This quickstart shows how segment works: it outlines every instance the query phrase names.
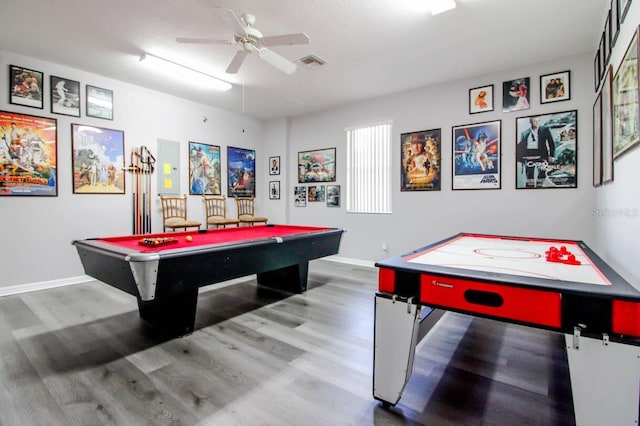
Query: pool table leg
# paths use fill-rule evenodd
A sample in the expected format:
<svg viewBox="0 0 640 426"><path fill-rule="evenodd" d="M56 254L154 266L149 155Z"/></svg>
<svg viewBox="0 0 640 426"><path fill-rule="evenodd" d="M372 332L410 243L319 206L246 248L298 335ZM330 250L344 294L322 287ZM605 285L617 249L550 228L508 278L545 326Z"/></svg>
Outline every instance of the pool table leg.
<svg viewBox="0 0 640 426"><path fill-rule="evenodd" d="M307 288L308 270L308 262L297 264L274 270L260 273L257 274L257 278L258 284L272 288L297 293L301 293L305 292Z"/></svg>
<svg viewBox="0 0 640 426"><path fill-rule="evenodd" d="M192 333L194 329L198 294L198 289L194 288L162 299L150 301L143 301L138 297L138 304L140 317L153 326L155 331L176 336L183 336Z"/></svg>

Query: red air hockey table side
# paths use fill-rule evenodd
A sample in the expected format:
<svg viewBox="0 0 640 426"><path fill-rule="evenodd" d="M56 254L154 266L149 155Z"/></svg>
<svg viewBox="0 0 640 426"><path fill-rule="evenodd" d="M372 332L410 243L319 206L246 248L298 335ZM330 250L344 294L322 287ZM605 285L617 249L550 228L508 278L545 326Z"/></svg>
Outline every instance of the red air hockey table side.
<svg viewBox="0 0 640 426"><path fill-rule="evenodd" d="M577 424L638 424L640 397L640 291L627 282L581 241L529 238L461 233L444 240L399 256L375 263L379 270L379 290L376 296L374 371L373 397L386 404L395 405L400 399L411 372L415 350L421 307L426 306L561 332L565 335Z"/></svg>

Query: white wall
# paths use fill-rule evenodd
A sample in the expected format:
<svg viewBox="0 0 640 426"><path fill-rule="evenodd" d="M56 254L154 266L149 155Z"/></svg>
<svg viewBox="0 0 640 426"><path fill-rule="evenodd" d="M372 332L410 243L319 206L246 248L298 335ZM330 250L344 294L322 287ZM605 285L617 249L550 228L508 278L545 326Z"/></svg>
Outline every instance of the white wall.
<svg viewBox="0 0 640 426"><path fill-rule="evenodd" d="M329 208L323 203L307 203L307 208L293 207L291 200L287 206L292 223L343 227L347 229L339 255L344 257L368 260L377 260L421 247L462 231L540 237L579 239L593 244L593 219L589 212L594 208L594 190L592 186L592 104L594 100L591 53L551 62L536 64L521 68L392 95L292 119L288 163L297 164L297 151L337 146L337 182L342 188L342 205L341 209ZM515 190L515 117L570 110L578 109L578 188L572 189ZM347 214L344 206L346 183L345 127L370 123L387 119L393 119L392 178L392 215ZM451 126L502 119L502 190L451 191ZM442 128L442 191L428 192L400 192L400 133ZM531 78L531 110L502 114L502 82L526 76ZM540 105L539 75L571 70L571 100ZM494 83L495 108L493 112L470 115L468 111L468 89ZM298 179L290 165L289 184L289 200ZM382 252L383 243L389 247L389 253Z"/></svg>
<svg viewBox="0 0 640 426"><path fill-rule="evenodd" d="M600 255L622 275L640 290L640 192L638 184L640 180L640 147L637 146L614 161L614 181L596 189L595 194L595 208L594 215L596 219L595 233L596 243ZM640 6L639 2L632 3L615 45L610 63L615 74L630 41L640 22Z"/></svg>
<svg viewBox="0 0 640 426"><path fill-rule="evenodd" d="M80 123L125 131L125 156L128 163L130 148L144 145L157 154L157 138L178 141L185 146L180 150L182 175L180 192L188 194L188 140L221 146L223 169L223 193L226 194L226 146L256 149L256 173L261 176L267 163L260 161L264 155L261 142L264 123L244 116L209 107L100 76L0 50L0 70L6 74L10 63L45 73L45 106L43 110L8 104L7 79L1 78L0 110L56 118L58 126L58 197L0 197L0 262L1 266L0 287L80 276L84 274L75 249L71 244L72 240L103 236L131 234L133 230L132 217L132 174L126 174L126 195L72 194L72 188L70 123ZM80 118L51 114L49 100L49 75L55 75L80 81L82 86L82 113ZM114 90L114 121L85 117L84 90L86 83ZM154 175L152 182L153 205L152 218L153 231L161 231L161 212ZM200 196L189 196L189 216L204 221L204 208ZM265 202L266 187L263 179L257 179L258 210ZM228 203L229 215L235 216L235 203ZM205 123L202 119L203 115L209 119Z"/></svg>

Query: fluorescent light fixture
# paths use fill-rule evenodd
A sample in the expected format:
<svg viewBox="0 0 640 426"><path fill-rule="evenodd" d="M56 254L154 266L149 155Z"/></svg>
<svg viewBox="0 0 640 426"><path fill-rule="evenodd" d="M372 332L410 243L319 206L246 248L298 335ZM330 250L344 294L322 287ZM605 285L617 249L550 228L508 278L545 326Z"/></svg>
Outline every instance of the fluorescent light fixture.
<svg viewBox="0 0 640 426"><path fill-rule="evenodd" d="M207 88L222 91L226 91L231 89L232 85L227 82L210 75L185 66L169 60L147 53L143 53L140 58L140 62L159 72L175 79L179 79L185 83L194 85L200 88Z"/></svg>
<svg viewBox="0 0 640 426"><path fill-rule="evenodd" d="M454 0L429 0L430 8L432 15L436 15L447 11L455 8L456 4Z"/></svg>

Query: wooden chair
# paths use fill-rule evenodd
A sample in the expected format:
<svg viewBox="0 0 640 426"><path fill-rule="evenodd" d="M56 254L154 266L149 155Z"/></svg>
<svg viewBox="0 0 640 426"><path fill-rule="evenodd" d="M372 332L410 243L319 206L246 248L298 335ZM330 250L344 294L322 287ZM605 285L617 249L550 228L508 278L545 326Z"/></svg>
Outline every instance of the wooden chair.
<svg viewBox="0 0 640 426"><path fill-rule="evenodd" d="M180 196L166 196L160 195L162 207L163 219L163 228L165 232L169 228L174 231L177 229L183 228L185 231L189 228L200 228L202 222L188 220L187 215L187 199L186 195Z"/></svg>
<svg viewBox="0 0 640 426"><path fill-rule="evenodd" d="M237 211L238 219L240 223L244 223L248 224L252 226L256 223L267 223L268 219L265 217L255 216L254 207L254 197L237 197L236 195Z"/></svg>
<svg viewBox="0 0 640 426"><path fill-rule="evenodd" d="M205 205L206 221L206 227L213 226L217 228L221 226L224 228L228 225L233 225L238 226L240 220L226 217L226 198L223 196L211 196L203 195L203 201Z"/></svg>

